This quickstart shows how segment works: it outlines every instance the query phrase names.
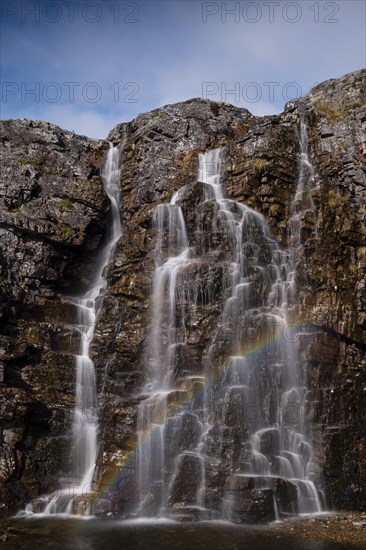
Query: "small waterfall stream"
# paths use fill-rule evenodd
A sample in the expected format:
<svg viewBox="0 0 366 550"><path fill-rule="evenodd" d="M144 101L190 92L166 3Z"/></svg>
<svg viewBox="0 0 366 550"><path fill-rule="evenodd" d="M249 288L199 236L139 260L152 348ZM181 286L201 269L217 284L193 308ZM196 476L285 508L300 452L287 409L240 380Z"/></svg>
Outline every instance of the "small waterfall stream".
<svg viewBox="0 0 366 550"><path fill-rule="evenodd" d="M180 340L184 341L184 313L179 304L179 296L177 292L177 284L181 269L189 264L191 251L189 247L187 233L182 211L176 203L179 194L174 194L169 204L159 205L155 211L153 221L158 233L155 255L156 265L153 284L152 301L152 313L153 323L151 332L148 371L149 382L146 386L147 399L141 402L138 413L138 427L139 449L138 457L139 489L141 497L140 510L146 506L151 495L150 491L154 492L155 507L162 508L165 502L165 456L166 420L169 406L177 396L173 386L173 379L176 350ZM178 325L176 318L178 308L182 319ZM166 257L163 257L163 249L166 249Z"/></svg>
<svg viewBox="0 0 366 550"><path fill-rule="evenodd" d="M107 282L105 270L108 265L116 243L122 234L122 230L120 214L120 156L126 140L126 135L123 143L119 146L110 145L104 166L101 173L105 191L111 202L110 224L106 242L98 258L93 282L91 286L82 297L69 299L76 306L77 316L76 327L80 333L80 353L75 356L76 372L76 378L75 401L72 434L72 479L64 481L62 488L48 495L39 498L28 504L25 510L26 514L35 513L40 513L44 515L57 514L70 514L81 513L83 505L82 499L93 491L93 480L98 452L98 406L94 363L90 357L89 349L93 338L98 312L103 294L107 286Z"/></svg>
<svg viewBox="0 0 366 550"><path fill-rule="evenodd" d="M73 474L81 479L80 486L86 487L92 483L98 450L97 441L98 425L97 400L94 365L89 356L89 348L93 338L100 301L98 300L107 287L107 280L105 276L105 269L109 263L112 252L116 243L122 234L119 202L120 198L120 175L121 171L119 166L121 147L110 145L106 161L101 174L105 191L111 203L111 220L107 242L99 257L93 284L83 297L74 301L78 309L78 323L81 334L81 346L80 355L76 356L77 379L76 384L76 395L73 426L74 460Z"/></svg>
<svg viewBox="0 0 366 550"><path fill-rule="evenodd" d="M302 250L301 222L307 222L314 226L314 220L315 208L312 193L317 187L317 180L314 168L310 161L308 149L308 132L304 113L300 114L300 130L299 134L300 156L299 173L295 195L291 204L288 236L290 255L291 271L293 276L297 263L301 260ZM317 233L315 229L315 235L317 238Z"/></svg>
<svg viewBox="0 0 366 550"><path fill-rule="evenodd" d="M290 514L321 512L322 506L318 490L315 459L307 435L306 408L309 395L301 380L296 342L300 330L289 320L297 303L295 274L301 251L301 219L314 209L311 197L315 179L308 153L306 124L302 117L299 141L301 154L297 186L291 210L288 250L283 250L277 245L263 216L244 205L225 197L222 185L225 160L223 149L218 148L199 155L198 184L203 186L203 201L212 211L212 234L220 234L225 242L226 257L225 268L229 285L216 331L204 359L205 368L201 375L189 374L177 378L175 368L189 337L185 320L194 301L184 275L202 260L190 245L181 205L184 201L184 188L173 196L170 203L156 206L153 222L157 232L152 300L152 324L150 344L147 354L147 380L138 411L138 428L139 446L137 460L140 516L190 515L196 519L225 518L235 521L255 521L256 506L264 510L263 515L268 521ZM219 496L218 479L225 470L224 492Z"/></svg>

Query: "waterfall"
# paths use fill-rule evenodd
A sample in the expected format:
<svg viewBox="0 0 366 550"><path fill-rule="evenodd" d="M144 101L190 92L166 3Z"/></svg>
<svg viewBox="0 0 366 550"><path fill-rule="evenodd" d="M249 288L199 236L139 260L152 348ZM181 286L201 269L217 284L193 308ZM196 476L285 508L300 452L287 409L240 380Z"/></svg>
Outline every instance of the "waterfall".
<svg viewBox="0 0 366 550"><path fill-rule="evenodd" d="M154 493L155 513L162 510L165 502L165 444L167 411L174 393L173 385L175 357L180 340L184 341L184 313L177 301L177 288L180 277L180 272L190 261L190 251L185 223L181 208L175 204L179 194L174 194L169 204L158 205L154 212L153 223L157 231L157 243L155 249L155 270L152 295L152 317L153 321L149 349L148 376L149 380L144 391L149 396L139 405L138 418L138 433L139 445L138 460L140 503L140 510L143 514L149 504L149 499ZM182 321L177 323L177 307L181 313Z"/></svg>
<svg viewBox="0 0 366 550"><path fill-rule="evenodd" d="M302 246L301 223L304 228L314 225L315 206L313 200L312 194L317 186L317 180L314 168L309 158L308 145L308 134L304 111L300 115L300 126L299 139L300 155L299 172L295 194L291 203L288 237L289 243L291 275L293 284L294 284L294 274L296 267L302 256ZM317 235L315 230L315 237Z"/></svg>
<svg viewBox="0 0 366 550"><path fill-rule="evenodd" d="M105 269L108 265L115 245L122 234L119 201L120 203L120 169L119 164L121 148L110 144L106 161L101 174L105 191L111 203L111 218L107 243L99 256L93 283L91 287L82 298L74 300L78 309L78 323L81 333L81 344L80 355L76 356L77 377L73 429L74 463L73 472L75 476L81 478L80 486L85 487L92 483L98 450L97 443L98 424L97 399L94 364L89 356L89 348L93 338L98 310L100 306L98 299L107 288Z"/></svg>
<svg viewBox="0 0 366 550"><path fill-rule="evenodd" d="M72 478L59 490L40 498L28 504L25 513L40 513L44 515L80 513L83 507L83 498L93 491L93 480L98 453L98 406L95 368L89 350L94 334L98 312L101 304L101 298L107 287L106 270L114 250L115 245L122 234L122 230L120 214L120 176L121 170L119 165L121 152L126 142L126 135L121 146L114 146L110 144L105 163L101 173L105 192L110 200L111 206L110 222L106 242L98 257L92 284L82 297L70 298L70 302L75 305L77 313L76 327L80 334L80 353L75 356L76 376L75 401L72 432Z"/></svg>
<svg viewBox="0 0 366 550"><path fill-rule="evenodd" d="M206 519L223 517L233 521L246 522L276 519L289 514L321 512L321 500L317 488L316 463L306 434L308 427L305 417L309 396L298 369L297 339L299 330L292 323L297 303L295 274L301 248L300 221L313 207L311 193L315 179L308 153L306 124L302 118L299 141L301 153L298 182L291 210L289 250L282 250L274 239L264 217L247 206L225 197L223 183L225 157L223 149L218 148L199 155L198 183L203 189L201 202L197 207L211 213L213 239L199 251L190 246L182 206L185 200L184 188L174 194L169 204L157 205L152 222L156 228L155 265L151 305L152 324L146 358L146 381L138 411L138 433L137 472L139 496L138 515L184 517ZM202 371L198 374L178 370L177 365L184 363L190 336L186 325L197 302L198 291L191 288L189 274L215 251L225 256L223 281L225 298L214 335L204 354ZM204 295L212 299L213 291L207 288ZM218 487L219 477L224 478L223 487ZM259 500L262 507L257 519Z"/></svg>
<svg viewBox="0 0 366 550"><path fill-rule="evenodd" d="M231 294L224 305L222 321L208 354L210 371L221 353L216 351L221 342L232 355L227 365L220 390L212 391L207 403L208 412L211 403L218 403L218 395L223 396L223 406L220 421L227 427L232 427L232 433L239 441L239 458L231 477L223 507L227 517L234 520L238 519L233 510L231 498L239 499L242 485L249 482L260 491L273 490L274 478L283 479L288 493L295 485L297 498L290 504L280 497L275 485L271 503L277 501L272 516L277 517L278 513L317 512L321 511L319 498L313 482L309 478L308 472L312 457L312 450L303 431L306 389L298 386L299 376L297 369L296 333L288 322L288 311L292 297L294 282L294 267L288 259L294 255L281 250L273 239L264 218L250 209L234 201L224 198L220 182L222 173L223 150L214 150L200 156L200 178L212 191L205 196L216 203L217 216L223 214L222 223L232 242L232 285ZM306 133L301 125L301 165L295 200L310 208L306 174L312 173L305 142ZM240 350L248 336L253 348L259 346L261 338L252 335L253 328L257 330L265 341L265 358L258 353L250 353L250 347L244 355L240 356ZM260 380L262 368L267 371L266 376L269 380L267 402L263 398L265 380ZM294 223L291 236L296 244L300 240ZM211 407L211 423L218 424L217 412ZM256 411L256 418L248 419L250 411ZM295 465L300 465L295 472L287 453ZM243 427L247 433L243 438Z"/></svg>

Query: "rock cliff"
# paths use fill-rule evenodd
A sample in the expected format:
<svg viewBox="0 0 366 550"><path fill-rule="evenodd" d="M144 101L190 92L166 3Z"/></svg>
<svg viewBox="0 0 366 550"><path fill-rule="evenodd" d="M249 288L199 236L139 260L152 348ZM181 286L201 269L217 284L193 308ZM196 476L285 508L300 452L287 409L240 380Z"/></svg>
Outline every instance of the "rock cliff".
<svg viewBox="0 0 366 550"><path fill-rule="evenodd" d="M1 136L0 233L1 237L0 254L1 297L0 306L0 339L1 391L0 400L1 420L0 499L3 512L21 507L29 498L45 491L59 476L68 471L70 460L69 440L74 398L74 358L69 354L76 353L79 347L79 336L73 328L75 321L74 307L67 301L67 296L89 285L99 244L102 240L109 206L99 174L107 144L76 135L44 122L18 120L2 122Z"/></svg>
<svg viewBox="0 0 366 550"><path fill-rule="evenodd" d="M103 496L103 509L128 513L136 501L134 452L137 446L136 425L151 327L151 296L156 230L151 222L156 205L169 202L174 192L184 187L181 202L190 241L198 252L209 244L214 253L184 275L198 297L190 315L188 345L182 350L176 367L178 376L185 372L197 377L203 372L202 362L218 322L226 290L221 263L226 248L223 234L211 232L210 210L201 199L202 188L197 183L198 153L219 146L224 147L226 160L224 183L226 195L264 215L279 246L288 246L288 224L299 171L299 120L302 113L308 126L309 152L317 183L313 193L314 210L301 220L303 259L297 274L299 302L294 323L300 319L303 329L297 340L303 382L311 392L312 443L321 469L328 509L360 509L366 507L366 372L365 349L366 309L366 245L365 241L366 195L366 70L317 85L305 97L288 103L282 115L258 117L231 105L196 99L160 108L114 128L107 139L118 145L127 129L127 142L121 154L121 210L124 229L108 271L108 285L91 348L98 376L101 440L97 472L102 485L109 488ZM39 494L56 488L58 478L66 476L70 468L70 434L74 396L74 358L78 345L73 308L66 298L88 287L99 247L103 244L109 208L99 175L108 143L81 137L44 122L17 120L2 122L1 136L2 174L0 185L0 267L1 271L0 336L1 393L0 496L3 514L14 511ZM223 490L226 479L224 471L212 474L211 500ZM174 498L178 507L191 489L178 481ZM187 460L187 473L196 466ZM235 463L235 456L229 456L226 462Z"/></svg>

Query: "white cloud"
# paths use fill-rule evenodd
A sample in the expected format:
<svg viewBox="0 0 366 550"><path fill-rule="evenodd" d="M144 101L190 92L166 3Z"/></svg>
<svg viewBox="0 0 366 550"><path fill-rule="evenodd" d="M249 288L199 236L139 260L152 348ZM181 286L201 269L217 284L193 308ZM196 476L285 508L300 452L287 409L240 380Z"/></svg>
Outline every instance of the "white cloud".
<svg viewBox="0 0 366 550"><path fill-rule="evenodd" d="M136 24L107 24L107 20L95 25L87 24L9 27L5 34L11 47L7 48L3 79L7 81L24 81L31 87L36 79L41 83L54 81L63 86L66 81L79 82L81 87L90 82L96 82L103 88L103 98L95 104L89 103L80 94L74 104L64 100L54 104L43 102L23 102L17 97L2 106L4 115L48 119L66 128L95 137L104 137L117 122L129 120L137 114L166 104L202 96L202 82L215 82L220 89L211 99L225 100L246 108L258 115L275 113L282 109L286 101L283 95L284 87L290 82L296 82L301 92L306 93L313 84L360 68L365 65L365 32L364 27L365 3L356 1L339 2L338 24L326 24L323 20L326 14L323 3L301 1L303 16L299 23L291 24L278 17L272 25L264 18L254 25L242 20L236 24L231 17L223 24L219 14L204 24L201 16L202 2L140 2L140 22ZM131 81L138 85L137 103L125 103L126 95L133 90L122 88ZM245 101L247 93L255 93L255 89L248 90L247 84L254 81L260 88L261 94L257 102ZM314 13L308 8L319 3L320 23L313 23ZM119 100L115 102L110 87L118 83L121 94ZM232 94L224 92L235 88L238 82L240 90L239 102ZM279 83L273 88L275 97L270 97L268 82ZM217 2L219 6L233 4ZM288 92L293 94L297 91L289 88Z"/></svg>

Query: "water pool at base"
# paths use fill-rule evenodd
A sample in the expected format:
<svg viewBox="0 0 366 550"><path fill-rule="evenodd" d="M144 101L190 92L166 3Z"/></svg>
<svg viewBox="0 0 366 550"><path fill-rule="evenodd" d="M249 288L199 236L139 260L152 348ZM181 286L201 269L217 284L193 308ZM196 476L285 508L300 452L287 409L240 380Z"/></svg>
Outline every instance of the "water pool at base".
<svg viewBox="0 0 366 550"><path fill-rule="evenodd" d="M6 550L44 550L143 550L242 550L341 550L354 548L351 544L346 546L342 543L322 542L300 539L288 534L276 531L273 526L254 527L233 525L223 522L214 522L182 524L165 520L111 521L68 519L40 518L42 519L12 519L0 523L1 542L0 548Z"/></svg>

